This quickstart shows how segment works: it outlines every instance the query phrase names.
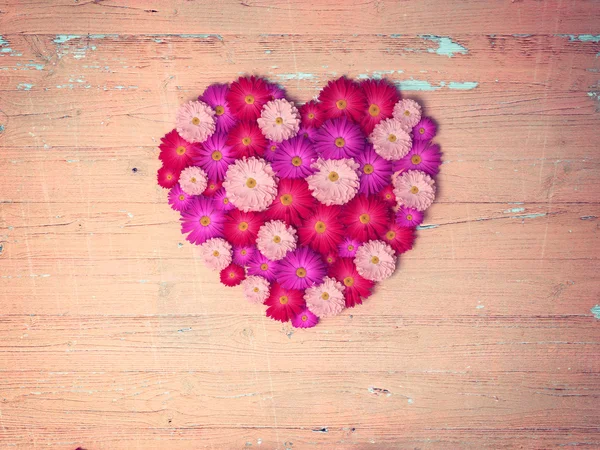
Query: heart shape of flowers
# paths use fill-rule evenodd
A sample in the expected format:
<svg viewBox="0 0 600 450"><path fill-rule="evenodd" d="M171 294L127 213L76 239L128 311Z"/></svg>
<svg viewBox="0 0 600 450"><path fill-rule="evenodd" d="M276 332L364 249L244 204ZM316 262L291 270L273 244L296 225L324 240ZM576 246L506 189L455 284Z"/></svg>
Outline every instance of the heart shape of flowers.
<svg viewBox="0 0 600 450"><path fill-rule="evenodd" d="M177 112L175 129L165 135L160 146L158 184L168 190L168 203L180 214L181 230L189 242L199 246L200 257L209 268L219 272L221 282L227 286L241 285L246 298L252 303L267 305L266 316L301 328L314 327L320 319L339 314L343 309L353 307L371 295L376 284L392 276L398 265L398 256L413 247L415 230L422 221L424 212L433 202L436 190L434 178L442 161L439 146L430 142L437 132L435 122L422 115L422 107L414 100L402 99L396 87L384 80L365 79L359 83L343 77L328 83L320 92L318 98L297 108L280 87L250 75L230 84L212 84L196 100L183 104Z"/></svg>

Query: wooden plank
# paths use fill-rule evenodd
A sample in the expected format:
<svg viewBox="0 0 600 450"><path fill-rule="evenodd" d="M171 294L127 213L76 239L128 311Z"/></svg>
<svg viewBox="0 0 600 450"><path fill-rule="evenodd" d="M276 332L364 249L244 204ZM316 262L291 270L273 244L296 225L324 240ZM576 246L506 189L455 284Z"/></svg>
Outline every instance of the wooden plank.
<svg viewBox="0 0 600 450"><path fill-rule="evenodd" d="M253 34L264 33L277 34L370 33L435 33L443 35L467 30L474 33L588 33L598 27L599 14L594 0L582 0L571 2L548 0L541 2L508 2L500 0L456 0L444 2L429 0L418 2L365 2L361 0L338 1L327 0L312 4L295 0L257 0L209 2L189 2L152 0L139 4L124 0L80 1L75 2L64 0L52 2L52 20L48 20L48 3L42 0L5 0L0 22L0 28L6 33L42 34L47 33L125 33L129 34L152 33L238 33Z"/></svg>

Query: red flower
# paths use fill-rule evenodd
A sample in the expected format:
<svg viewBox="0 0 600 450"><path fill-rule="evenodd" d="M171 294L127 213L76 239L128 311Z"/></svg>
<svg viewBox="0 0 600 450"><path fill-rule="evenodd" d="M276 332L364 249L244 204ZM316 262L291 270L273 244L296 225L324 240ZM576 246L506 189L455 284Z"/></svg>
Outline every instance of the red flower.
<svg viewBox="0 0 600 450"><path fill-rule="evenodd" d="M324 255L330 253L336 253L338 244L342 241L344 234L344 228L343 224L339 219L341 208L338 206L327 206L319 204L314 210L311 215L306 216L302 226L298 228L299 243L303 246L307 246Z"/></svg>
<svg viewBox="0 0 600 450"><path fill-rule="evenodd" d="M231 129L226 144L231 147L232 156L238 159L243 157L260 156L264 155L268 142L255 122L240 122Z"/></svg>
<svg viewBox="0 0 600 450"><path fill-rule="evenodd" d="M225 216L224 233L226 239L235 246L240 246L253 245L256 241L258 230L263 225L262 215L254 212L243 212L237 209L234 209Z"/></svg>
<svg viewBox="0 0 600 450"><path fill-rule="evenodd" d="M374 80L370 79L359 83L366 97L368 108L367 113L363 115L362 120L360 124L363 131L368 135L372 132L374 128L381 120L392 117L395 104L400 100L400 96L398 90L386 80Z"/></svg>
<svg viewBox="0 0 600 450"><path fill-rule="evenodd" d="M164 166L179 171L192 164L192 158L199 155L202 148L200 144L192 143L188 142L179 135L176 130L172 130L161 139L159 159L163 162Z"/></svg>
<svg viewBox="0 0 600 450"><path fill-rule="evenodd" d="M305 302L303 298L303 291L299 290L286 289L276 282L272 284L269 297L265 300L264 304L268 306L266 313L267 316L282 322L287 322L305 308Z"/></svg>
<svg viewBox="0 0 600 450"><path fill-rule="evenodd" d="M244 268L235 264L231 264L220 272L220 279L223 284L230 287L239 285L245 278L245 273Z"/></svg>
<svg viewBox="0 0 600 450"><path fill-rule="evenodd" d="M394 187L392 184L385 186L377 195L379 198L391 207L397 206L396 205L396 200L394 192Z"/></svg>
<svg viewBox="0 0 600 450"><path fill-rule="evenodd" d="M212 197L221 189L222 185L222 181L216 180L208 180L207 186L205 190L202 194L203 195L207 197Z"/></svg>
<svg viewBox="0 0 600 450"><path fill-rule="evenodd" d="M232 83L229 91L226 96L229 108L235 117L241 120L255 120L260 116L263 105L269 101L271 94L268 86L263 79L252 76L250 77L240 77L237 81Z"/></svg>
<svg viewBox="0 0 600 450"><path fill-rule="evenodd" d="M367 298L371 295L371 291L375 283L362 277L358 272L351 258L340 258L329 268L329 275L339 281L345 286L344 292L346 308L349 308L362 303L362 298Z"/></svg>
<svg viewBox="0 0 600 450"><path fill-rule="evenodd" d="M266 220L282 220L291 225L296 227L300 226L305 217L309 217L312 213L315 200L308 188L307 182L303 179L296 179L282 178L279 182L277 195L272 204L265 213Z"/></svg>
<svg viewBox="0 0 600 450"><path fill-rule="evenodd" d="M394 223L389 223L386 229L381 235L381 240L385 242L391 246L397 254L401 254L412 248L416 237L415 234L414 228L401 227Z"/></svg>
<svg viewBox="0 0 600 450"><path fill-rule="evenodd" d="M318 103L314 100L301 106L299 109L301 120L302 127L309 128L317 128L321 126L324 121L323 117L324 115L321 111Z"/></svg>
<svg viewBox="0 0 600 450"><path fill-rule="evenodd" d="M378 239L380 235L384 232L390 217L390 210L386 203L374 196L359 195L344 206L339 220L346 225L349 236L362 242L365 242L372 239Z"/></svg>
<svg viewBox="0 0 600 450"><path fill-rule="evenodd" d="M178 182L180 175L180 171L173 169L169 167L163 166L157 172L157 177L158 183L162 188L171 189Z"/></svg>
<svg viewBox="0 0 600 450"><path fill-rule="evenodd" d="M344 77L342 77L334 81L329 81L319 94L320 108L324 115L324 120L345 116L358 123L367 111L368 107L364 93L358 84Z"/></svg>

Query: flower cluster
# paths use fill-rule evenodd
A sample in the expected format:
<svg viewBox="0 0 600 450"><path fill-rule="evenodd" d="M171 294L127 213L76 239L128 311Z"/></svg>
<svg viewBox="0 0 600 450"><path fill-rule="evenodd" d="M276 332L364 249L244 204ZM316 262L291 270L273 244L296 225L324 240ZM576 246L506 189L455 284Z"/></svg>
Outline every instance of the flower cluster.
<svg viewBox="0 0 600 450"><path fill-rule="evenodd" d="M248 302L267 305L266 316L301 328L314 327L321 318L330 317L358 304L370 296L376 283L390 277L397 267L399 255L412 248L416 230L434 199L441 157L439 146L431 142L437 131L435 121L423 115L422 107L416 101L402 98L395 86L384 80L365 80L359 83L343 77L328 83L315 99L299 107L290 102L281 88L259 77L242 77L230 84L213 84L197 100L184 103L177 112L175 128L161 139L159 158L163 165L157 173L158 184L168 190L168 204L180 214L181 230L188 241L198 246L198 255L209 268L219 272L221 282L227 286L241 285Z"/></svg>

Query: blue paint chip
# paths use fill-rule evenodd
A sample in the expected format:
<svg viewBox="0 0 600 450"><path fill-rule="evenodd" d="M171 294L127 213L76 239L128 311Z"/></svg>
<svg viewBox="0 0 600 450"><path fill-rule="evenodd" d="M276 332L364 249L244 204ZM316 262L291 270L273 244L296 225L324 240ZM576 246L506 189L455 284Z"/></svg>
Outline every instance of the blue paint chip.
<svg viewBox="0 0 600 450"><path fill-rule="evenodd" d="M468 90L474 89L480 84L477 82L451 82L447 85L449 89Z"/></svg>
<svg viewBox="0 0 600 450"><path fill-rule="evenodd" d="M21 83L17 85L17 89L20 90L29 91L35 85L28 83Z"/></svg>
<svg viewBox="0 0 600 450"><path fill-rule="evenodd" d="M81 36L79 35L56 35L55 40L54 38L53 42L58 44L62 44L71 40L81 38Z"/></svg>
<svg viewBox="0 0 600 450"><path fill-rule="evenodd" d="M600 320L600 305L595 305L595 306L590 309L590 310L596 319Z"/></svg>
<svg viewBox="0 0 600 450"><path fill-rule="evenodd" d="M419 35L420 38L431 41L435 42L439 45L437 49L428 49L429 52L450 57L453 57L456 53L463 54L468 54L468 49L461 45L453 41L448 37L444 36L426 35Z"/></svg>

